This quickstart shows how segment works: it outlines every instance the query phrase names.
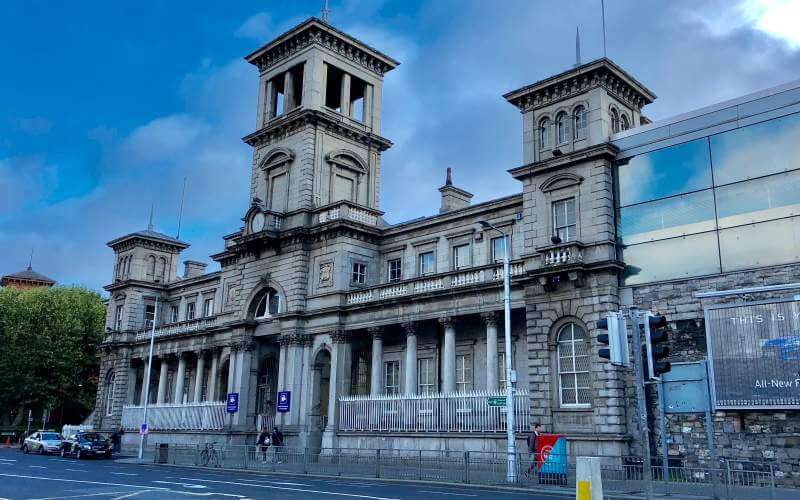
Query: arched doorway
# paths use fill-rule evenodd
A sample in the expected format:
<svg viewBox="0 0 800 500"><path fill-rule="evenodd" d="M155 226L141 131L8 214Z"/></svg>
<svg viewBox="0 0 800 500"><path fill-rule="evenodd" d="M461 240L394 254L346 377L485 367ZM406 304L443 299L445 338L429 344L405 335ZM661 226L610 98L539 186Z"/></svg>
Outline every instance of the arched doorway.
<svg viewBox="0 0 800 500"><path fill-rule="evenodd" d="M257 417L256 426L256 430L259 431L263 428L271 429L275 424L275 418L276 412L275 403L277 391L278 365L278 361L274 355L270 355L262 358L259 362L256 396L256 411Z"/></svg>
<svg viewBox="0 0 800 500"><path fill-rule="evenodd" d="M320 449L322 442L322 433L326 426L327 422L331 372L331 356L329 351L325 350L321 350L315 357L312 367L313 371L313 378L314 396L312 405L309 416L309 447L312 449Z"/></svg>

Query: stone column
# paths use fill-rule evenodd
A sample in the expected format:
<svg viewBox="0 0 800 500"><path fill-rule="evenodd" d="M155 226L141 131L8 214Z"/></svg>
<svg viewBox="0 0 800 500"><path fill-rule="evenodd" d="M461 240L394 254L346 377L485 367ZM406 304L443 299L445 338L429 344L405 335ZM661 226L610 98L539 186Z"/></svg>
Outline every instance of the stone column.
<svg viewBox="0 0 800 500"><path fill-rule="evenodd" d="M402 325L407 337L406 357L405 376L405 394L416 394L418 387L418 379L417 372L418 368L417 357L417 339L416 335L417 329L417 322L407 322Z"/></svg>
<svg viewBox="0 0 800 500"><path fill-rule="evenodd" d="M293 78L293 74L289 71L284 72L284 114L290 112L294 107L294 97Z"/></svg>
<svg viewBox="0 0 800 500"><path fill-rule="evenodd" d="M351 77L348 73L343 73L342 79L341 90L341 113L346 116L350 117L352 113L351 112L350 92L351 82Z"/></svg>
<svg viewBox="0 0 800 500"><path fill-rule="evenodd" d="M168 356L160 356L160 372L158 384L157 397L157 403L162 404L166 402L167 377L168 373Z"/></svg>
<svg viewBox="0 0 800 500"><path fill-rule="evenodd" d="M179 353L178 358L178 369L176 377L175 390L175 394L173 402L176 404L183 404L184 384L186 369L186 358L183 353Z"/></svg>
<svg viewBox="0 0 800 500"><path fill-rule="evenodd" d="M493 312L481 315L486 325L486 389L489 391L495 391L499 390L498 375L498 357L497 334L498 336L496 314Z"/></svg>
<svg viewBox="0 0 800 500"><path fill-rule="evenodd" d="M275 88L273 80L269 80L266 85L265 92L263 125L266 125L269 120L274 117L275 109L274 110L275 102L274 96Z"/></svg>
<svg viewBox="0 0 800 500"><path fill-rule="evenodd" d="M211 364L207 392L208 390L207 399L209 401L216 401L217 399L216 395L219 360L221 355L221 351L218 347L211 351Z"/></svg>
<svg viewBox="0 0 800 500"><path fill-rule="evenodd" d="M343 331L335 331L330 334L332 343L331 363L327 415L327 424L323 433L322 448L333 448L336 444L335 434L338 427L338 398L349 393L350 371L350 333Z"/></svg>
<svg viewBox="0 0 800 500"><path fill-rule="evenodd" d="M278 339L280 348L279 351L279 355L278 378L277 391L283 391L287 390L286 378L288 357L289 341L287 337L281 335ZM276 419L276 424L282 426L286 424L288 418L284 412L277 412Z"/></svg>
<svg viewBox="0 0 800 500"><path fill-rule="evenodd" d="M239 403L238 412L232 415L232 423L242 428L251 427L253 422L251 411L251 401L254 400L254 388L251 382L251 373L253 353L255 346L254 342L247 340L240 342L236 355L236 362L235 379L232 392L239 393Z"/></svg>
<svg viewBox="0 0 800 500"><path fill-rule="evenodd" d="M364 115L363 120L365 125L372 128L372 93L374 89L373 85L366 84L365 89L363 105L364 105Z"/></svg>
<svg viewBox="0 0 800 500"><path fill-rule="evenodd" d="M370 394L374 397L383 393L383 378L382 374L383 366L383 354L382 339L383 327L371 327L367 329L372 338L372 353L370 379Z"/></svg>
<svg viewBox="0 0 800 500"><path fill-rule="evenodd" d="M240 343L233 343L230 348L229 362L228 373L228 384L226 389L227 393L234 392L234 385L236 378L236 360L238 356L238 353L241 347Z"/></svg>
<svg viewBox="0 0 800 500"><path fill-rule="evenodd" d="M450 317L441 317L439 321L444 330L442 367L443 379L442 391L446 393L456 392L456 358L454 318Z"/></svg>
<svg viewBox="0 0 800 500"><path fill-rule="evenodd" d="M201 350L197 352L197 358L195 382L194 392L192 400L193 402L197 403L201 402L202 398L202 394L205 366L205 351Z"/></svg>

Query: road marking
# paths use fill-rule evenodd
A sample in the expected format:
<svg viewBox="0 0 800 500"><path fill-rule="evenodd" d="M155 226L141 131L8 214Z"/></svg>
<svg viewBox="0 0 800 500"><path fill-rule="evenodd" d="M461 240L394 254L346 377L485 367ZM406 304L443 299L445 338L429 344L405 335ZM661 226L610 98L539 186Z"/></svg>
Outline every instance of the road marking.
<svg viewBox="0 0 800 500"><path fill-rule="evenodd" d="M204 485L193 484L189 483L175 482L155 480L151 482L162 484L170 484L179 485L183 487L195 489L203 489L208 488Z"/></svg>
<svg viewBox="0 0 800 500"><path fill-rule="evenodd" d="M119 475L132 476L136 476L139 474L135 473L117 472L111 472L111 474Z"/></svg>
<svg viewBox="0 0 800 500"><path fill-rule="evenodd" d="M269 480L261 480L245 478L235 478L238 480L251 482L262 483L274 484L278 485L299 486L308 487L311 485L301 483L289 482L285 482Z"/></svg>
<svg viewBox="0 0 800 500"><path fill-rule="evenodd" d="M136 488L153 490L154 489L162 491L171 491L170 488L162 487L156 487L143 485L119 483L96 481L71 479L65 478L59 478L39 476L33 476L18 474L0 473L0 477L11 477L29 479L34 479L50 481L65 482L111 486L115 486Z"/></svg>
<svg viewBox="0 0 800 500"><path fill-rule="evenodd" d="M433 491L421 490L417 492L420 493L426 493L443 495L458 496L473 497L478 496L474 494L470 494L456 493L449 492Z"/></svg>
<svg viewBox="0 0 800 500"><path fill-rule="evenodd" d="M65 469L63 470L78 472L88 472L87 470L83 469L63 468Z"/></svg>
<svg viewBox="0 0 800 500"><path fill-rule="evenodd" d="M46 469L47 467L45 466L33 465L28 466L32 468L37 468Z"/></svg>
<svg viewBox="0 0 800 500"><path fill-rule="evenodd" d="M201 482L215 483L232 485L245 486L280 490L329 495L378 500L400 500L396 498L371 496L338 492L325 491L305 489L286 487L258 484L229 481L222 481L205 479L189 478L183 478L179 477L175 479L190 480Z"/></svg>
<svg viewBox="0 0 800 500"><path fill-rule="evenodd" d="M94 496L103 496L120 495L128 492L111 492L88 494L84 493L84 494L70 496L48 497L36 498L30 500L57 500L75 498L80 498Z"/></svg>

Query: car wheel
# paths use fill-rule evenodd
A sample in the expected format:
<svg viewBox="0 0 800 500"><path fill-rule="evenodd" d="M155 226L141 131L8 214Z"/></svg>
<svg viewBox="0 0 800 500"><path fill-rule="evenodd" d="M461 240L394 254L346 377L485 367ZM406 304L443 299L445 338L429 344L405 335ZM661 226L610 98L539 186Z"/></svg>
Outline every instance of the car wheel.
<svg viewBox="0 0 800 500"><path fill-rule="evenodd" d="M66 449L62 447L60 450L60 454L62 458L66 458L67 454Z"/></svg>
<svg viewBox="0 0 800 500"><path fill-rule="evenodd" d="M44 445L41 445L39 449L39 454L42 455L46 455L47 453Z"/></svg>
<svg viewBox="0 0 800 500"><path fill-rule="evenodd" d="M28 454L29 452L28 446L25 443L22 448L23 453Z"/></svg>

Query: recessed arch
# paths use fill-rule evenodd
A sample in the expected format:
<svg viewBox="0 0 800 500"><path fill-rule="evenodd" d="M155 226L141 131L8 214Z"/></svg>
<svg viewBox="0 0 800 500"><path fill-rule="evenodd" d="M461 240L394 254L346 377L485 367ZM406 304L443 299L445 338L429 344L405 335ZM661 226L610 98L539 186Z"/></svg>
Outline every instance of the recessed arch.
<svg viewBox="0 0 800 500"><path fill-rule="evenodd" d="M265 154L263 159L260 164L260 168L263 170L267 170L290 162L294 160L296 155L291 149L283 147L279 147L271 150Z"/></svg>
<svg viewBox="0 0 800 500"><path fill-rule="evenodd" d="M565 172L551 176L540 185L539 189L543 192L550 192L555 190L573 186L581 184L585 178L571 173Z"/></svg>
<svg viewBox="0 0 800 500"><path fill-rule="evenodd" d="M326 160L331 163L343 168L349 169L361 174L368 174L368 166L365 160L356 153L352 151L344 149L340 149L331 152L326 155Z"/></svg>

